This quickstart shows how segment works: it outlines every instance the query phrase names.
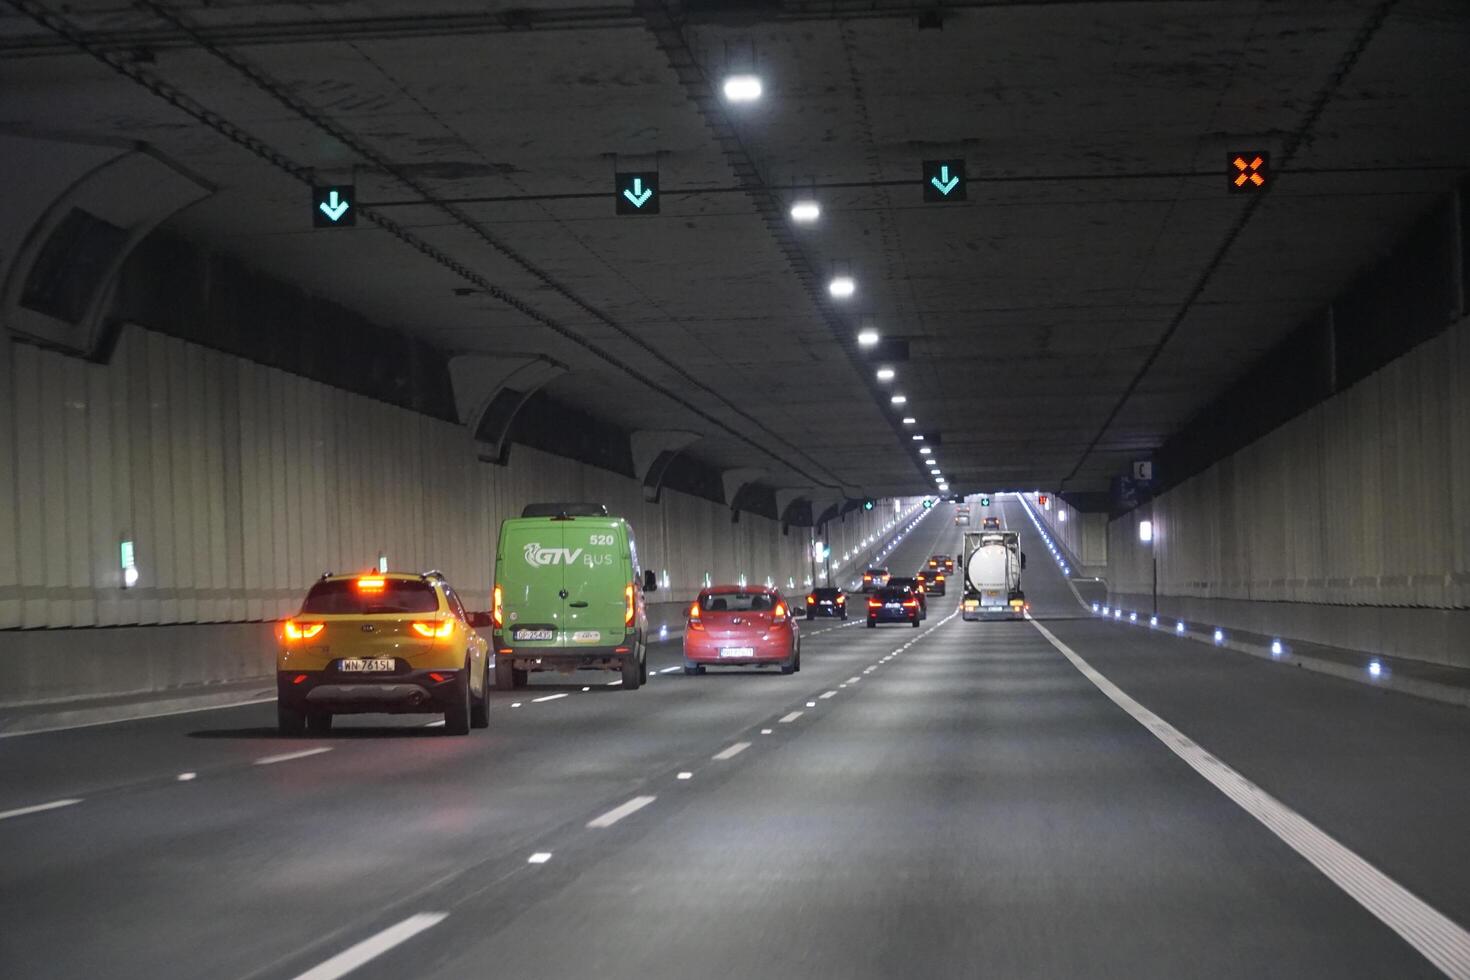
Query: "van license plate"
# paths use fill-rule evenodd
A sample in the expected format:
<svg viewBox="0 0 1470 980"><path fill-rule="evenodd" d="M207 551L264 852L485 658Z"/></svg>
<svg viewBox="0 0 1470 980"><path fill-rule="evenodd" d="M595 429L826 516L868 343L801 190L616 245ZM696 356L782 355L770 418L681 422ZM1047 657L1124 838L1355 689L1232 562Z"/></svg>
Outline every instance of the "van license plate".
<svg viewBox="0 0 1470 980"><path fill-rule="evenodd" d="M339 662L339 669L343 672L392 672L395 668L395 661L389 657L380 659L344 659Z"/></svg>
<svg viewBox="0 0 1470 980"><path fill-rule="evenodd" d="M516 641L550 641L556 639L556 631L550 628L534 627L522 627L512 630L512 639Z"/></svg>
<svg viewBox="0 0 1470 980"><path fill-rule="evenodd" d="M749 647L729 647L720 649L721 658L749 658L753 656L754 652L753 648Z"/></svg>

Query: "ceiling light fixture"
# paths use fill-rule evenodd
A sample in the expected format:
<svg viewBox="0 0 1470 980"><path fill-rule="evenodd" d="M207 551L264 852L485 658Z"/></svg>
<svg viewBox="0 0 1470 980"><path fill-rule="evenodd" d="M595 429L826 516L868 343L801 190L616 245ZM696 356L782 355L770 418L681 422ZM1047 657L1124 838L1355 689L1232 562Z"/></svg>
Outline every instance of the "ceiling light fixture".
<svg viewBox="0 0 1470 980"><path fill-rule="evenodd" d="M894 379L895 375L895 371L890 367L881 367L876 372L876 376L879 381L890 381Z"/></svg>
<svg viewBox="0 0 1470 980"><path fill-rule="evenodd" d="M832 278L828 285L829 294L834 298L843 299L850 298L855 292L855 282L850 276L840 275Z"/></svg>
<svg viewBox="0 0 1470 980"><path fill-rule="evenodd" d="M792 205L789 212L792 219L797 222L807 224L814 222L821 216L821 210L819 204L814 200L804 199L796 202Z"/></svg>
<svg viewBox="0 0 1470 980"><path fill-rule="evenodd" d="M890 398L890 402L895 405L901 405L906 404L907 400L906 396L902 394L895 394Z"/></svg>
<svg viewBox="0 0 1470 980"><path fill-rule="evenodd" d="M869 328L865 328L858 333L857 340L860 346L867 347L871 347L877 345L880 339L880 335L875 329Z"/></svg>
<svg viewBox="0 0 1470 980"><path fill-rule="evenodd" d="M727 76L723 84L723 91L726 99L732 102L740 103L757 101L763 93L762 83L759 77L747 74Z"/></svg>

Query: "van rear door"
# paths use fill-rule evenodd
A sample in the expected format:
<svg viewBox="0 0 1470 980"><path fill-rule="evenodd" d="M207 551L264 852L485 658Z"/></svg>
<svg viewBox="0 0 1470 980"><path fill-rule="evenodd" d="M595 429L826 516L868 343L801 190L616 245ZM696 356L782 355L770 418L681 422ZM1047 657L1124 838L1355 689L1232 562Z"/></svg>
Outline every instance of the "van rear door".
<svg viewBox="0 0 1470 980"><path fill-rule="evenodd" d="M567 565L565 574L567 643L572 646L615 646L623 643L627 621L628 585L633 584L630 554L625 525L621 521L578 518L564 523L564 549L576 558ZM633 601L637 602L639 587L634 584Z"/></svg>
<svg viewBox="0 0 1470 980"><path fill-rule="evenodd" d="M531 519L506 521L503 527L498 558L497 581L502 588L505 633L516 647L546 647L559 645L566 622L563 594L569 554L566 547L564 530L571 522Z"/></svg>

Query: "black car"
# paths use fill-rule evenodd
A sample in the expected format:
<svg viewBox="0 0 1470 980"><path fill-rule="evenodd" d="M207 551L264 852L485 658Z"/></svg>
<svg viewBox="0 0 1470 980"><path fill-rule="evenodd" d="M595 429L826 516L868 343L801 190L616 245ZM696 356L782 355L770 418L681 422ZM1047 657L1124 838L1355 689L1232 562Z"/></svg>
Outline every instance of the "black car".
<svg viewBox="0 0 1470 980"><path fill-rule="evenodd" d="M846 595L840 588L816 588L806 596L806 618L810 620L822 615L847 619Z"/></svg>
<svg viewBox="0 0 1470 980"><path fill-rule="evenodd" d="M921 572L916 577L923 588L926 599L928 595L937 595L942 596L946 594L946 587L947 575L942 569L937 571Z"/></svg>
<svg viewBox="0 0 1470 980"><path fill-rule="evenodd" d="M867 628L875 628L879 622L910 622L915 629L920 626L921 609L919 596L912 589L886 587L879 590L867 599Z"/></svg>
<svg viewBox="0 0 1470 980"><path fill-rule="evenodd" d="M890 577L889 587L908 589L918 597L920 605L920 620L927 618L927 594L925 586L922 580L916 577Z"/></svg>

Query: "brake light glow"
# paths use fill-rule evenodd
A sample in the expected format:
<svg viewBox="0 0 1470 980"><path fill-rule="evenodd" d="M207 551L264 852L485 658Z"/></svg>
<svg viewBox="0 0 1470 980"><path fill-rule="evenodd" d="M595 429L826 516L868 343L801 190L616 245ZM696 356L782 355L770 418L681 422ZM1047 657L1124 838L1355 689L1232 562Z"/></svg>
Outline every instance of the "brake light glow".
<svg viewBox="0 0 1470 980"><path fill-rule="evenodd" d="M436 683L443 683L448 680L452 679L452 675L448 675L440 672L432 672L428 675L430 679Z"/></svg>
<svg viewBox="0 0 1470 980"><path fill-rule="evenodd" d="M869 598L867 604L869 608L879 608L882 604L880 600L875 598Z"/></svg>
<svg viewBox="0 0 1470 980"><path fill-rule="evenodd" d="M356 579L356 587L359 591L366 592L380 592L385 589L386 581L383 577L375 576L367 576Z"/></svg>
<svg viewBox="0 0 1470 980"><path fill-rule="evenodd" d="M903 605L906 608L916 608L919 604L917 599L904 600Z"/></svg>
<svg viewBox="0 0 1470 980"><path fill-rule="evenodd" d="M786 622L788 611L784 602L778 602L773 611L773 623L778 624Z"/></svg>
<svg viewBox="0 0 1470 980"><path fill-rule="evenodd" d="M323 631L325 624L321 623L298 623L294 620L287 619L283 628L284 635L287 640L296 640L311 639Z"/></svg>
<svg viewBox="0 0 1470 980"><path fill-rule="evenodd" d="M810 605L815 604L817 600L815 594L809 594L806 599L807 604Z"/></svg>
<svg viewBox="0 0 1470 980"><path fill-rule="evenodd" d="M938 574L935 579L936 582L944 582L946 579L944 574Z"/></svg>
<svg viewBox="0 0 1470 980"><path fill-rule="evenodd" d="M844 605L846 600L846 596L839 594L835 600L838 605Z"/></svg>
<svg viewBox="0 0 1470 980"><path fill-rule="evenodd" d="M298 674L293 678L292 685L299 685L305 682L308 678L308 674Z"/></svg>
<svg viewBox="0 0 1470 980"><path fill-rule="evenodd" d="M698 600L692 603L688 613L688 628L694 630L703 630L700 604Z"/></svg>
<svg viewBox="0 0 1470 980"><path fill-rule="evenodd" d="M492 599L492 621L495 629L500 629L503 625L504 621L503 598L503 591L501 585L497 583L494 587Z"/></svg>
<svg viewBox="0 0 1470 980"><path fill-rule="evenodd" d="M624 593L625 601L625 626L632 626L635 620L635 589L634 584L630 582L625 587Z"/></svg>
<svg viewBox="0 0 1470 980"><path fill-rule="evenodd" d="M446 620L441 623L437 622L412 622L411 629L420 636L426 638L446 638L452 635L453 627L453 620Z"/></svg>

